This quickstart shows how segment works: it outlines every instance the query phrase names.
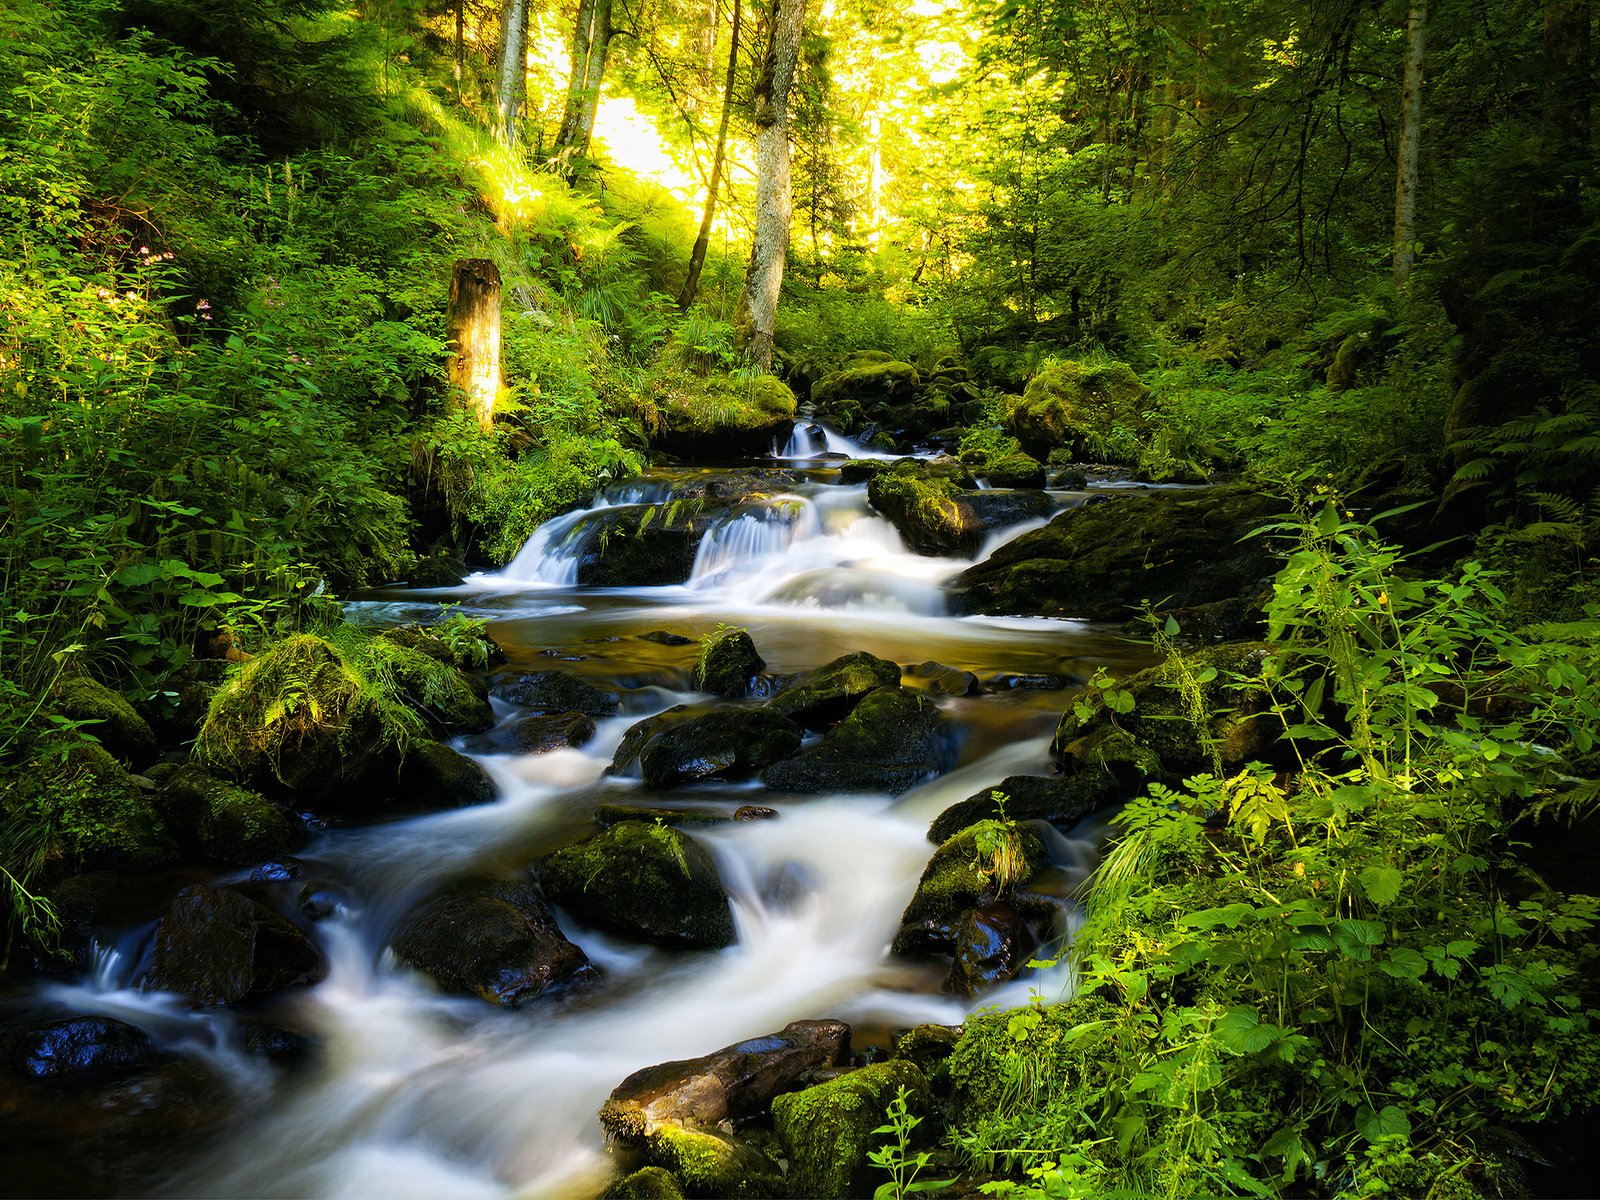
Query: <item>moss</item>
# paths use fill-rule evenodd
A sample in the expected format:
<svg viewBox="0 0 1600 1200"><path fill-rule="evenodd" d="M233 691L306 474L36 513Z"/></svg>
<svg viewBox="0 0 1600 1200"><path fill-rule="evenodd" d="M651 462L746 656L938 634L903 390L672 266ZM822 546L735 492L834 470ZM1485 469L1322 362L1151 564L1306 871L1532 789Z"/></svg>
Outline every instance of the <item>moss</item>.
<svg viewBox="0 0 1600 1200"><path fill-rule="evenodd" d="M1044 1109L1053 1096L1068 1096L1073 1088L1097 1077L1096 1060L1116 1057L1103 1038L1092 1035L1069 1038L1070 1031L1094 1021L1114 1022L1124 1015L1105 1002L1087 995L1061 1004L1023 1010L1038 1015L1038 1021L1030 1021L1025 1037L1018 1039L1012 1012L986 1012L969 1017L947 1062L952 1086L951 1128L954 1133L975 1123L992 1120L1001 1125L1015 1113Z"/></svg>
<svg viewBox="0 0 1600 1200"><path fill-rule="evenodd" d="M600 1194L598 1200L681 1200L685 1195L681 1182L669 1171L660 1167L651 1166L643 1168L615 1181Z"/></svg>
<svg viewBox="0 0 1600 1200"><path fill-rule="evenodd" d="M842 400L855 400L867 406L881 402L901 403L915 398L921 389L921 379L915 367L908 363L887 359L883 361L862 362L818 381L812 388L812 402L825 407Z"/></svg>
<svg viewBox="0 0 1600 1200"><path fill-rule="evenodd" d="M683 1182L685 1195L700 1197L732 1197L747 1200L786 1195L783 1180L775 1164L759 1151L714 1132L692 1129L680 1125L664 1124L655 1127L646 1135L645 1151L654 1164L663 1168Z"/></svg>
<svg viewBox="0 0 1600 1200"><path fill-rule="evenodd" d="M212 773L256 785L280 784L310 799L337 799L378 768L395 769L406 744L422 731L419 718L369 685L328 641L311 634L291 637L241 666L215 694L195 747L195 760Z"/></svg>
<svg viewBox="0 0 1600 1200"><path fill-rule="evenodd" d="M95 722L87 729L115 757L132 767L140 767L154 759L158 752L157 740L150 726L122 696L92 679L79 676L60 679L50 693L48 704L59 715L78 722Z"/></svg>
<svg viewBox="0 0 1600 1200"><path fill-rule="evenodd" d="M782 381L771 375L746 376L726 375L701 379L687 375L671 374L657 378L653 397L660 420L657 441L662 449L691 458L736 458L769 450L772 439L786 430L795 418L796 402L793 392Z"/></svg>
<svg viewBox="0 0 1600 1200"><path fill-rule="evenodd" d="M207 859L227 865L246 865L278 856L292 849L297 840L296 831L288 816L259 794L213 776L196 765L188 764L177 770L166 781L156 801L166 819L180 839L198 848Z"/></svg>
<svg viewBox="0 0 1600 1200"><path fill-rule="evenodd" d="M932 474L916 464L898 463L891 468L874 473L868 483L868 498L873 507L893 522L910 548L919 554L946 555L974 549L982 528L971 510L958 501L955 481Z"/></svg>
<svg viewBox="0 0 1600 1200"><path fill-rule="evenodd" d="M1011 430L1030 453L1042 458L1057 449L1068 449L1073 455L1108 459L1105 450L1120 434L1141 432L1146 424L1142 406L1150 393L1128 365L1120 362L1090 363L1068 361L1049 364L1036 374L1007 416ZM1137 443L1130 442L1123 460L1131 462L1137 456Z"/></svg>
<svg viewBox="0 0 1600 1200"><path fill-rule="evenodd" d="M628 820L547 856L539 866L540 880L546 895L582 922L625 936L667 945L719 948L733 943L735 936L731 907L709 854L701 845L673 828Z"/></svg>
<svg viewBox="0 0 1600 1200"><path fill-rule="evenodd" d="M447 734L481 732L492 727L496 721L484 687L457 667L448 649L441 646L446 657L440 658L436 649L426 643L408 645L386 637L370 639L357 648L356 658L367 677L381 676L389 692L426 717L438 731Z"/></svg>
<svg viewBox="0 0 1600 1200"><path fill-rule="evenodd" d="M824 1198L841 1198L870 1195L888 1177L868 1160L870 1152L887 1143L889 1136L875 1132L885 1122L887 1109L901 1088L906 1089L908 1114L925 1118L929 1103L929 1087L916 1065L904 1059L871 1065L810 1088L775 1098L772 1108L775 1129L789 1159L788 1186L791 1195Z"/></svg>
<svg viewBox="0 0 1600 1200"><path fill-rule="evenodd" d="M692 673L693 685L700 690L723 696L740 697L746 694L750 682L766 665L747 630L737 629L721 631L706 637Z"/></svg>
<svg viewBox="0 0 1600 1200"><path fill-rule="evenodd" d="M950 923L964 911L1027 884L1047 863L1044 848L1036 833L1024 826L991 820L972 825L950 838L936 851L922 875L916 891L901 920L907 925L925 922Z"/></svg>
<svg viewBox="0 0 1600 1200"><path fill-rule="evenodd" d="M924 694L898 687L882 687L866 694L840 724L825 734L821 741L763 772L762 779L769 787L808 794L828 792L889 792L897 795L918 781L949 767L953 756L952 739L937 703Z"/></svg>
<svg viewBox="0 0 1600 1200"><path fill-rule="evenodd" d="M898 665L869 653L858 651L841 656L819 668L794 678L766 707L810 729L822 729L845 717L865 695L877 688L899 686L902 673Z"/></svg>

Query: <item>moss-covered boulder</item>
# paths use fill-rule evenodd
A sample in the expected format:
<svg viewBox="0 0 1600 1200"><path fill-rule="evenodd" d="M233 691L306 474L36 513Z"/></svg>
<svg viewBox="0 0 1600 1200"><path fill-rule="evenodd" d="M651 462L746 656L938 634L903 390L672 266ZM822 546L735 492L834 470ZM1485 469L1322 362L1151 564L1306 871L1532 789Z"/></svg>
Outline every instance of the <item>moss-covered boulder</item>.
<svg viewBox="0 0 1600 1200"><path fill-rule="evenodd" d="M642 1168L616 1180L600 1193L598 1200L684 1200L685 1194L681 1181L669 1171L661 1167L650 1166Z"/></svg>
<svg viewBox="0 0 1600 1200"><path fill-rule="evenodd" d="M626 937L667 946L717 948L731 944L736 936L730 902L709 853L700 844L672 827L628 820L547 856L539 865L539 880L547 897L584 923Z"/></svg>
<svg viewBox="0 0 1600 1200"><path fill-rule="evenodd" d="M890 1142L890 1135L876 1132L885 1123L886 1110L904 1088L908 1115L926 1118L931 1100L928 1084L915 1064L905 1060L893 1060L866 1066L810 1088L777 1096L772 1105L774 1128L789 1160L787 1184L790 1195L839 1200L870 1195L886 1178L881 1169L873 1166L868 1155Z"/></svg>
<svg viewBox="0 0 1600 1200"><path fill-rule="evenodd" d="M853 401L868 412L886 405L898 405L916 399L922 390L922 381L916 368L911 364L896 360L864 361L857 359L838 372L827 376L813 384L811 398L820 413L826 416L842 402Z"/></svg>
<svg viewBox="0 0 1600 1200"><path fill-rule="evenodd" d="M800 727L777 712L730 705L715 705L707 707L679 707L641 722L627 732L614 758L611 771L622 775L636 767L647 787L672 787L700 780L744 778L797 752L803 737Z"/></svg>
<svg viewBox="0 0 1600 1200"><path fill-rule="evenodd" d="M1281 508L1281 502L1245 489L1219 488L1203 492L1167 492L1118 497L1063 512L1042 528L1025 533L995 550L985 561L961 573L948 587L953 606L970 613L1080 617L1093 620L1127 620L1147 600L1161 612L1263 592L1278 564L1269 541L1246 537Z"/></svg>
<svg viewBox="0 0 1600 1200"><path fill-rule="evenodd" d="M887 792L896 796L920 781L949 768L954 758L954 737L937 704L925 694L898 687L881 687L865 695L841 723L799 754L765 769L761 780L773 789L808 794L866 792Z"/></svg>
<svg viewBox="0 0 1600 1200"><path fill-rule="evenodd" d="M366 646L370 667L392 678L397 696L413 710L426 718L433 732L443 736L487 731L496 721L483 681L458 669L443 642L414 633L408 641L380 635Z"/></svg>
<svg viewBox="0 0 1600 1200"><path fill-rule="evenodd" d="M289 986L318 982L326 973L326 965L319 951L297 927L281 915L237 892L198 885L181 890L157 925L142 984L147 989L177 992L205 1005L229 1003Z"/></svg>
<svg viewBox="0 0 1600 1200"><path fill-rule="evenodd" d="M46 878L54 878L75 871L151 872L171 866L180 859L180 850L146 787L140 785L112 755L97 742L87 741L74 745L63 762L36 763L18 776L0 816L0 830L11 844L26 844L24 839L42 838L40 858Z"/></svg>
<svg viewBox="0 0 1600 1200"><path fill-rule="evenodd" d="M1048 865L1042 841L1029 827L1010 822L984 821L963 830L944 842L931 858L902 917L902 927L894 945L897 953L950 951L956 925L968 911L1020 892Z"/></svg>
<svg viewBox="0 0 1600 1200"><path fill-rule="evenodd" d="M766 705L767 710L781 715L812 731L826 729L846 717L867 694L881 687L896 687L901 681L901 669L897 664L863 651L855 651L839 657L820 667L792 678Z"/></svg>
<svg viewBox="0 0 1600 1200"><path fill-rule="evenodd" d="M418 740L408 745L400 770L397 787L398 798L408 806L429 810L465 807L492 802L497 796L497 790L491 777L479 764L448 745L429 740Z"/></svg>
<svg viewBox="0 0 1600 1200"><path fill-rule="evenodd" d="M1153 777L1176 779L1204 771L1232 772L1251 760L1271 761L1281 754L1282 719L1270 711L1271 699L1267 689L1255 679L1277 668L1274 648L1264 643L1238 643L1209 647L1135 673L1117 685L1134 699L1132 711L1114 713L1107 708L1103 690L1083 697L1089 715L1079 717L1076 704L1061 717L1051 749L1068 771L1102 776L1127 789Z"/></svg>
<svg viewBox="0 0 1600 1200"><path fill-rule="evenodd" d="M992 460L976 469L975 473L993 487L1002 488L1044 488L1046 481L1046 469L1039 460L1025 453L1016 453Z"/></svg>
<svg viewBox="0 0 1600 1200"><path fill-rule="evenodd" d="M708 523L706 504L689 498L662 505L619 505L598 511L583 519L585 535L578 553L575 571L576 582L582 587L637 587L682 584L690 578L698 547Z"/></svg>
<svg viewBox="0 0 1600 1200"><path fill-rule="evenodd" d="M692 682L698 690L729 697L742 697L748 693L751 682L766 666L748 631L740 629L718 631L706 638L692 672Z"/></svg>
<svg viewBox="0 0 1600 1200"><path fill-rule="evenodd" d="M1009 776L992 788L986 788L945 810L931 824L928 833L929 840L940 845L965 829L982 821L1005 819L1018 821L1043 820L1062 826L1074 824L1082 818L1123 798L1122 794L1099 774L1087 773L1073 776Z"/></svg>
<svg viewBox="0 0 1600 1200"><path fill-rule="evenodd" d="M752 377L716 376L703 380L678 376L661 380L653 395L660 423L653 442L660 449L679 458L708 461L748 458L767 452L776 438L788 432L796 415L795 394L776 376L762 375Z"/></svg>
<svg viewBox="0 0 1600 1200"><path fill-rule="evenodd" d="M496 683L492 690L493 694L509 703L536 713L580 713L593 717L613 716L620 706L616 694L598 688L579 677L564 671L552 670L519 675Z"/></svg>
<svg viewBox="0 0 1600 1200"><path fill-rule="evenodd" d="M480 879L460 881L417 906L404 920L392 943L398 958L428 975L445 991L474 996L496 1005L516 1006L566 981L593 974L587 956L564 936L547 906L530 883L518 880Z"/></svg>
<svg viewBox="0 0 1600 1200"><path fill-rule="evenodd" d="M371 689L328 641L312 635L298 635L283 641L237 669L217 692L194 748L194 760L211 773L265 790L284 787L306 802L341 807L368 802L373 792L391 788L398 771L403 745L417 729L416 717Z"/></svg>
<svg viewBox="0 0 1600 1200"><path fill-rule="evenodd" d="M143 767L155 759L159 751L156 737L148 722L119 694L86 676L62 677L50 691L48 707L60 716L79 722L92 722L87 730L116 758L132 768Z"/></svg>
<svg viewBox="0 0 1600 1200"><path fill-rule="evenodd" d="M1104 458L1104 449L1119 431L1141 433L1147 423L1143 412L1149 392L1130 367L1120 362L1091 363L1068 361L1049 364L1036 374L1008 414L1009 428L1027 452L1041 461L1056 449L1065 449L1075 458ZM1137 442L1129 442L1129 448L1137 450Z"/></svg>
<svg viewBox="0 0 1600 1200"><path fill-rule="evenodd" d="M896 463L892 468L874 472L868 483L868 497L872 507L889 519L900 533L908 548L919 554L932 556L970 554L975 550L982 532L981 523L969 506L961 502L959 490L952 479L934 474L918 463Z"/></svg>
<svg viewBox="0 0 1600 1200"><path fill-rule="evenodd" d="M257 863L291 852L303 839L303 834L289 815L263 795L212 775L195 764L185 764L167 777L156 797L156 803L170 828L181 842L213 862L236 866Z"/></svg>
<svg viewBox="0 0 1600 1200"><path fill-rule="evenodd" d="M682 1182L685 1196L712 1199L765 1200L786 1195L781 1171L773 1161L759 1150L717 1130L665 1124L651 1130L642 1141L645 1157Z"/></svg>

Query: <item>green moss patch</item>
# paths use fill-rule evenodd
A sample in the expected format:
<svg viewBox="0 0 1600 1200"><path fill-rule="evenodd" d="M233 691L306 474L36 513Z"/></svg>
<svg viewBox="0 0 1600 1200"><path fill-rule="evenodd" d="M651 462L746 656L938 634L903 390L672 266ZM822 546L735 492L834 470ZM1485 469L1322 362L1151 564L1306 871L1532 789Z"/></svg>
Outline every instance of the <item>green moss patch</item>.
<svg viewBox="0 0 1600 1200"><path fill-rule="evenodd" d="M260 794L218 778L190 763L171 773L157 797L157 804L176 835L212 861L228 865L245 865L258 862L289 852L299 839L294 824L284 812Z"/></svg>
<svg viewBox="0 0 1600 1200"><path fill-rule="evenodd" d="M1068 361L1048 364L1035 375L1007 415L1010 429L1028 452L1041 460L1057 449L1067 449L1073 457L1112 462L1136 463L1146 420L1142 409L1150 393L1128 365L1120 362L1089 363Z"/></svg>
<svg viewBox="0 0 1600 1200"><path fill-rule="evenodd" d="M141 767L155 758L158 752L157 740L150 726L121 695L88 677L77 676L60 679L52 689L48 699L49 707L59 715L78 722L94 722L87 729L112 755L132 767Z"/></svg>
<svg viewBox="0 0 1600 1200"><path fill-rule="evenodd" d="M889 1177L869 1162L868 1155L889 1141L888 1135L875 1132L885 1122L888 1106L903 1087L907 1094L907 1112L912 1116L925 1117L929 1103L929 1088L918 1067L910 1061L896 1060L867 1066L806 1090L778 1096L771 1106L775 1129L789 1159L788 1188L790 1195L830 1199L871 1196L877 1186Z"/></svg>

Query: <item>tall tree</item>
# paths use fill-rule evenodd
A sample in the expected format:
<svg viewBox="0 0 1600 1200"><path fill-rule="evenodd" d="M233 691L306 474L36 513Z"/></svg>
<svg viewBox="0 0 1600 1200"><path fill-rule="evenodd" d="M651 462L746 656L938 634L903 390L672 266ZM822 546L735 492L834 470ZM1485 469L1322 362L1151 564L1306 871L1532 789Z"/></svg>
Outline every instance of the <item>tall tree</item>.
<svg viewBox="0 0 1600 1200"><path fill-rule="evenodd" d="M1397 289L1405 286L1415 259L1415 227L1419 156L1423 108L1422 97L1427 15L1426 0L1414 0L1408 12L1397 163L1393 241L1393 280Z"/></svg>
<svg viewBox="0 0 1600 1200"><path fill-rule="evenodd" d="M521 100L526 69L526 52L529 17L528 0L508 0L503 19L503 50L500 75L499 102L500 132L507 144L514 144L517 139L516 119Z"/></svg>
<svg viewBox="0 0 1600 1200"><path fill-rule="evenodd" d="M793 208L788 133L788 101L798 59L806 0L776 0L766 52L754 94L757 187L755 236L736 323L752 364L765 372L771 369L777 305L786 262Z"/></svg>
<svg viewBox="0 0 1600 1200"><path fill-rule="evenodd" d="M677 299L679 310L687 310L695 296L708 247L724 163L727 137L736 83L742 12L741 0L733 0L730 44L717 139L707 187L707 195L700 226L690 257L686 279Z"/></svg>
<svg viewBox="0 0 1600 1200"><path fill-rule="evenodd" d="M569 52L568 90L562 120L554 144L554 153L582 156L588 153L611 42L615 32L612 23L612 0L579 0Z"/></svg>

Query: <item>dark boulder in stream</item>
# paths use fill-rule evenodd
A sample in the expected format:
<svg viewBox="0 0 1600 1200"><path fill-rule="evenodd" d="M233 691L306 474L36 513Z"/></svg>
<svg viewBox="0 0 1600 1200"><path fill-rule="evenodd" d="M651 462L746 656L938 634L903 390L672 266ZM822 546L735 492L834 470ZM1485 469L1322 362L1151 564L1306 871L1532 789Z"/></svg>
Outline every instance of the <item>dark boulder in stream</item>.
<svg viewBox="0 0 1600 1200"><path fill-rule="evenodd" d="M708 639L693 669L692 681L696 689L727 697L742 697L747 694L752 680L766 665L748 632L737 629L719 632Z"/></svg>
<svg viewBox="0 0 1600 1200"><path fill-rule="evenodd" d="M932 1092L917 1065L902 1059L868 1065L803 1090L779 1095L772 1103L773 1125L790 1164L786 1182L789 1195L835 1200L874 1195L875 1186L883 1181L883 1170L872 1163L869 1155L892 1141L892 1135L882 1131L886 1112L903 1088L908 1115L925 1119L930 1109Z"/></svg>
<svg viewBox="0 0 1600 1200"><path fill-rule="evenodd" d="M238 892L197 885L182 889L158 924L142 984L145 988L180 993L203 1005L230 1003L285 987L316 982L326 975L326 965L319 951L291 921Z"/></svg>
<svg viewBox="0 0 1600 1200"><path fill-rule="evenodd" d="M679 706L635 724L626 733L615 754L611 772L624 775L636 766L647 787L671 787L706 779L734 779L746 777L797 752L803 739L800 727L777 712L733 705Z"/></svg>
<svg viewBox="0 0 1600 1200"><path fill-rule="evenodd" d="M605 717L615 714L619 706L617 695L602 690L575 675L562 671L553 670L521 675L513 679L499 682L492 689L493 694L507 702L535 713L561 713L576 712L592 717Z"/></svg>
<svg viewBox="0 0 1600 1200"><path fill-rule="evenodd" d="M762 772L762 781L774 789L807 794L838 792L887 792L896 796L915 784L949 767L954 757L954 737L936 703L926 695L898 687L880 687L864 696L847 717L814 745Z"/></svg>
<svg viewBox="0 0 1600 1200"><path fill-rule="evenodd" d="M1040 819L1059 825L1069 825L1124 797L1111 783L1098 774L1081 774L1074 776L1011 776L946 809L931 825L928 832L929 840L941 845L959 832L981 821L1008 818L1015 821Z"/></svg>
<svg viewBox="0 0 1600 1200"><path fill-rule="evenodd" d="M10 1029L0 1036L10 1068L31 1080L62 1080L129 1071L146 1067L165 1058L147 1032L123 1021L104 1016L79 1016L42 1024Z"/></svg>
<svg viewBox="0 0 1600 1200"><path fill-rule="evenodd" d="M392 943L398 958L427 974L445 991L476 996L492 1004L515 1006L567 980L593 973L585 953L564 936L547 906L529 882L492 879L466 880L419 905L408 915Z"/></svg>
<svg viewBox="0 0 1600 1200"><path fill-rule="evenodd" d="M730 903L709 853L700 844L674 828L661 824L625 821L547 856L539 865L539 880L546 896L579 921L625 937L676 947L718 948L732 944L736 935Z"/></svg>
<svg viewBox="0 0 1600 1200"><path fill-rule="evenodd" d="M783 716L810 730L825 729L844 719L867 694L879 688L897 686L901 679L901 670L897 664L863 651L857 651L839 657L821 667L791 678L782 690L767 703L766 710Z"/></svg>
<svg viewBox="0 0 1600 1200"><path fill-rule="evenodd" d="M493 780L479 764L451 747L438 742L420 741L409 745L399 776L399 789L402 800L427 809L463 807L492 802L497 794Z"/></svg>
<svg viewBox="0 0 1600 1200"><path fill-rule="evenodd" d="M582 747L596 735L595 720L585 712L550 713L518 719L491 735L489 740L496 749L519 754L542 754L561 749Z"/></svg>
<svg viewBox="0 0 1600 1200"><path fill-rule="evenodd" d="M186 764L168 776L156 798L157 806L182 845L210 861L233 866L257 863L292 851L304 838L289 816L260 794L214 776L194 764Z"/></svg>

